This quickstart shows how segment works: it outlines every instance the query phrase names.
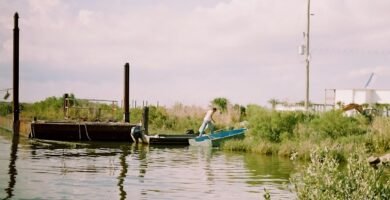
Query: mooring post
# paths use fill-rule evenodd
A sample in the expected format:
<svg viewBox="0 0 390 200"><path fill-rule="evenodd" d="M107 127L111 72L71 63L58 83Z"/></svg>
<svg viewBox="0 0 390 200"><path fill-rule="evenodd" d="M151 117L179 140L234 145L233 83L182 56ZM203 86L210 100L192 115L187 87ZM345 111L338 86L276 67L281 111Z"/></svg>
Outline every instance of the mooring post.
<svg viewBox="0 0 390 200"><path fill-rule="evenodd" d="M19 17L17 11L14 16L14 20L13 41L13 110L14 114L13 129L14 135L19 135L19 128L20 124L19 115L19 34L18 19Z"/></svg>
<svg viewBox="0 0 390 200"><path fill-rule="evenodd" d="M129 63L126 63L124 67L125 68L124 73L124 121L127 123L131 122L130 121L129 101L129 66L130 68Z"/></svg>
<svg viewBox="0 0 390 200"><path fill-rule="evenodd" d="M148 130L149 114L149 108L150 107L146 106L143 108L142 119L142 123L145 134L148 135Z"/></svg>
<svg viewBox="0 0 390 200"><path fill-rule="evenodd" d="M68 100L69 94L67 93L66 92L63 96L63 106L64 118L67 119L69 118L69 98Z"/></svg>

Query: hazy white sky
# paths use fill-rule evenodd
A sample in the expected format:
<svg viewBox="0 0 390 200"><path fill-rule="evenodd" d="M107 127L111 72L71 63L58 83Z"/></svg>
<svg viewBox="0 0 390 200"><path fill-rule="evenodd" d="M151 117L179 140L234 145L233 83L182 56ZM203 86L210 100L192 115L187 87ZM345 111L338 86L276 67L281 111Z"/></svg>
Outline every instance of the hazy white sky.
<svg viewBox="0 0 390 200"><path fill-rule="evenodd" d="M121 100L123 95L123 66L128 61L131 66L131 98L141 102L145 100L154 104L158 101L163 105L171 105L176 102L205 106L215 97L225 97L233 103L267 105L267 101L272 98L294 102L304 100L305 94L305 66L304 57L298 54L298 46L304 43L303 33L306 29L307 0L122 0L0 0L0 89L12 87L12 42L13 16L16 10L20 16L20 77L21 101L28 102L42 100L49 96L60 96L64 93L74 93L77 97ZM390 13L390 0L312 0L311 37L311 77L310 100L319 103L324 103L324 90L331 88L343 89L364 87L371 73L375 73L371 88L390 89Z"/></svg>

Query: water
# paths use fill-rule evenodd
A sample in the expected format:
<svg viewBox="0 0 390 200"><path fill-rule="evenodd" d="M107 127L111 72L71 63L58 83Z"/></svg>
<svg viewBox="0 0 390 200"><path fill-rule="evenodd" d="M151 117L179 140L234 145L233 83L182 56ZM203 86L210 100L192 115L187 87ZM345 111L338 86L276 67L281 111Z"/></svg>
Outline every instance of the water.
<svg viewBox="0 0 390 200"><path fill-rule="evenodd" d="M292 199L296 198L294 193L290 192L289 177L293 173L294 165L287 159L243 153L227 153L216 149L184 147L158 147L120 143L107 144L101 143L59 143L47 141L39 141L13 137L11 133L0 130L0 199L11 199L169 199L263 199L264 187L270 192L272 199Z"/></svg>

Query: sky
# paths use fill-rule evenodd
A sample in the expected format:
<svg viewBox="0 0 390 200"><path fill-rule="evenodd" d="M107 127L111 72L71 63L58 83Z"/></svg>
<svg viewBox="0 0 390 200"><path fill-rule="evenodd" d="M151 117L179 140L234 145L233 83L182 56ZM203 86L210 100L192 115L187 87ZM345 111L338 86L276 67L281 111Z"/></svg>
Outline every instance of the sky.
<svg viewBox="0 0 390 200"><path fill-rule="evenodd" d="M0 89L12 87L13 16L15 12L19 12L20 42L20 101L25 102L41 101L50 96L60 97L65 93L73 93L79 98L107 99L121 101L123 97L124 67L126 62L130 63L130 100L169 106L178 103L189 105L207 106L212 99L219 97L227 98L231 103L244 105L253 104L268 106L270 99L292 102L305 100L306 72L305 57L298 54L298 46L305 43L304 34L307 24L307 0L122 0L0 0ZM374 76L368 88L390 89L390 12L390 1L384 0L311 0L310 45L310 102L324 103L326 89L342 89L363 88L373 72Z"/></svg>

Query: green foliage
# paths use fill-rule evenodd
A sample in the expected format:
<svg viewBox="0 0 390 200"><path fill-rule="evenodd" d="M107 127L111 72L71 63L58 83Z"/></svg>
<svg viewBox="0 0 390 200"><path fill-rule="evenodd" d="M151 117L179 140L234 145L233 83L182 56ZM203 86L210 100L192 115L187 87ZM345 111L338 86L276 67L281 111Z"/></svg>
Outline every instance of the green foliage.
<svg viewBox="0 0 390 200"><path fill-rule="evenodd" d="M338 160L345 160L347 154L355 148L361 146L366 147L370 153L387 152L390 148L390 119L384 118L376 117L371 125L367 119L362 116L350 117L345 116L339 111L331 111L323 113L313 113L311 114L299 112L280 112L271 110L255 105L249 105L247 108L248 131L245 139L241 142L228 142L222 147L227 150L238 151L255 152L265 154L275 154L287 157L295 157L301 159L308 159L310 156L310 150L319 147L335 147L337 150L337 156Z"/></svg>
<svg viewBox="0 0 390 200"><path fill-rule="evenodd" d="M330 111L322 114L318 117L312 120L309 126L317 133L323 138L330 137L334 139L340 137L355 135L359 135L363 134L367 132L367 123L361 118L360 120L354 117L348 117L343 115L341 111Z"/></svg>
<svg viewBox="0 0 390 200"><path fill-rule="evenodd" d="M259 138L267 139L272 142L280 142L282 138L291 138L294 130L297 124L306 120L309 116L301 112L283 112L271 111L255 105L248 106L247 116L248 122L249 120L250 133L256 137L261 137Z"/></svg>
<svg viewBox="0 0 390 200"><path fill-rule="evenodd" d="M240 113L239 121L244 121L246 118L246 107L242 106L239 107Z"/></svg>
<svg viewBox="0 0 390 200"><path fill-rule="evenodd" d="M58 98L53 96L54 97L49 97L42 101L36 103L30 104L21 104L24 106L24 110L21 112L23 116L23 117L30 118L37 117L38 119L42 119L46 120L48 119L55 120L62 119L64 118L63 109L63 97Z"/></svg>
<svg viewBox="0 0 390 200"><path fill-rule="evenodd" d="M173 125L173 121L172 120L169 116L166 109L163 107L158 107L153 106L149 107L149 114L150 126L152 126L158 129L171 129Z"/></svg>
<svg viewBox="0 0 390 200"><path fill-rule="evenodd" d="M130 110L130 122L133 123L138 123L142 121L142 112L143 112L142 108L133 108L131 109Z"/></svg>
<svg viewBox="0 0 390 200"><path fill-rule="evenodd" d="M216 99L212 100L211 104L214 106L215 106L220 109L223 113L224 112L227 110L227 106L229 102L226 98L220 97L218 98L214 98Z"/></svg>
<svg viewBox="0 0 390 200"><path fill-rule="evenodd" d="M366 147L367 147L373 152L386 152L390 150L390 118L386 117L377 117L373 122L368 135L367 136Z"/></svg>
<svg viewBox="0 0 390 200"><path fill-rule="evenodd" d="M305 137L318 137L319 139L328 138L336 139L336 138L355 135L361 135L366 133L368 129L368 123L366 119L362 117L348 117L343 115L341 111L331 111L320 114L309 114L301 112L283 112L273 111L254 105L248 105L247 116L251 134L273 142L280 142L286 139L293 139L302 135Z"/></svg>
<svg viewBox="0 0 390 200"><path fill-rule="evenodd" d="M345 168L341 168L339 163L335 157L331 155L331 150L324 148L312 151L311 156L311 162L307 168L302 173L301 177L296 177L292 179L296 189L299 199L328 200L337 200L352 199L356 200L375 199L390 199L390 180L384 180L383 168L375 169L368 164L363 150L358 150L350 155Z"/></svg>
<svg viewBox="0 0 390 200"><path fill-rule="evenodd" d="M12 104L7 102L0 102L0 116L6 116L12 113L13 111Z"/></svg>
<svg viewBox="0 0 390 200"><path fill-rule="evenodd" d="M122 119L123 111L115 105L106 104L102 103L89 102L88 100L81 100L75 99L74 95L72 94L68 97L75 100L69 101L69 106L68 113L70 119L77 120L104 121L118 121ZM62 120L65 118L64 97L49 97L44 100L34 103L21 103L21 116L26 119L31 119L35 117L41 120Z"/></svg>
<svg viewBox="0 0 390 200"><path fill-rule="evenodd" d="M280 104L280 101L276 99L273 98L267 101L269 102L267 103L271 104L273 110L274 108L275 110L276 105Z"/></svg>

